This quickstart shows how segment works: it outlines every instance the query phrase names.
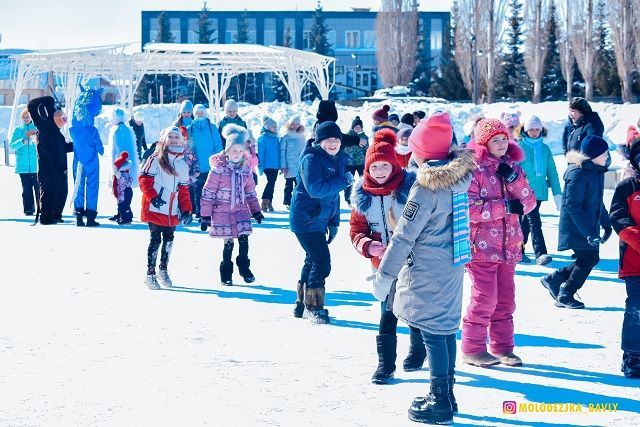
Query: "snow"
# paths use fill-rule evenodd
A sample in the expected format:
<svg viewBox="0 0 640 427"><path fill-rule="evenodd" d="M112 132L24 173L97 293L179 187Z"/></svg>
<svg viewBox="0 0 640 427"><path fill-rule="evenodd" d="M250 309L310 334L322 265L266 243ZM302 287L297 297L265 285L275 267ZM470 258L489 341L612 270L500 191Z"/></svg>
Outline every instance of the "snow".
<svg viewBox="0 0 640 427"><path fill-rule="evenodd" d="M394 383L380 387L369 383L377 362L375 345L380 309L370 292L370 263L355 252L348 238L348 210L343 201L342 226L332 247L332 273L327 282L327 304L333 323L319 326L292 317L295 286L304 255L289 227L281 202L284 182L279 177L274 202L277 211L255 228L250 240L251 267L258 280L252 285L220 286L218 270L223 244L206 236L197 225L178 228L169 265L175 288L151 292L143 286L148 238L146 223L120 227L107 220L117 206L106 185L110 166L106 157L101 159L100 228L84 229L73 226L70 205L65 210L67 223L56 226L30 226L32 219L21 216L20 183L12 168L0 167L4 203L0 204L0 250L4 295L0 302L0 425L301 425L415 425L406 418L410 400L428 391L428 370L406 373L398 369ZM458 349L456 396L461 410L455 425L510 426L608 425L623 426L640 425L640 381L625 379L620 372L620 334L625 296L624 284L617 279L618 241L615 235L601 248L601 261L579 293L587 308L574 311L556 308L538 278L570 261L569 253L551 251L555 261L547 266L517 266L516 352L525 362L524 367L483 369L462 365ZM281 124L291 113L300 113L309 128L313 121L314 106L290 106L274 103L251 107L241 105L240 112L256 135L262 115L269 114ZM593 108L602 113L609 138L618 143L619 130L638 118L632 106L597 104ZM583 413L502 413L503 401L542 403L581 403ZM524 112L539 114L556 133L563 121L566 102L516 106ZM149 135L154 135L177 115L178 106L142 107ZM508 105L476 107L447 103L458 128L480 109L495 117ZM552 202L542 204L543 222L548 248L556 248L558 215ZM340 108L340 124L345 131L357 110L368 127L369 112L381 104L368 104L360 110ZM399 322L398 367L408 350L408 328ZM589 403L618 403L616 412L589 413ZM393 103L392 111L412 111L425 105ZM140 191L134 188L133 212L139 216ZM103 127L110 112L107 106L97 123ZM465 278L464 310L469 300L469 281ZM564 158L556 156L560 174L565 168ZM2 124L9 114L0 109ZM612 193L608 190L605 203L609 206ZM259 195L266 182L260 177Z"/></svg>

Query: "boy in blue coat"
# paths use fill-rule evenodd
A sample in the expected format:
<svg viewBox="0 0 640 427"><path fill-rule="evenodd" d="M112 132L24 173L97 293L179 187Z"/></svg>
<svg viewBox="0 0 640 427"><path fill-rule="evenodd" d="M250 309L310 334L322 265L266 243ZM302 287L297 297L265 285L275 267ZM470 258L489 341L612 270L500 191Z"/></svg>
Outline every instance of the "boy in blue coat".
<svg viewBox="0 0 640 427"><path fill-rule="evenodd" d="M299 184L294 189L290 212L290 225L306 255L297 289L297 297L294 317L305 317L314 323L329 324L328 310L324 309L325 281L331 271L331 263L328 245L336 236L340 220L339 215L340 199L338 194L353 182L353 175L346 170L349 156L340 151L342 134L340 129L335 123L330 121L319 124L315 130L316 140L302 153L297 180Z"/></svg>
<svg viewBox="0 0 640 427"><path fill-rule="evenodd" d="M280 157L279 138L277 132L277 123L272 119L268 117L263 117L263 129L257 141L258 160L259 158L258 169L260 174L265 174L267 178L267 183L262 195L262 203L261 207L263 212L273 212L274 210L272 203L274 189L280 167Z"/></svg>

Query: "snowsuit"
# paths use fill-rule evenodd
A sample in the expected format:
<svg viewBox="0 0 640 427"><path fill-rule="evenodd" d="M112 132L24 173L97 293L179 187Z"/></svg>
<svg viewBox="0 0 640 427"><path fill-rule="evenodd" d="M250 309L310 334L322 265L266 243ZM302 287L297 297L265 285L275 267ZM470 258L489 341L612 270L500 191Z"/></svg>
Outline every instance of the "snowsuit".
<svg viewBox="0 0 640 427"><path fill-rule="evenodd" d="M200 210L200 200L205 182L210 169L209 162L209 158L216 153L219 153L224 147L217 126L210 121L206 116L202 118L196 118L192 124L188 129L188 133L191 144L191 148L198 162L199 170L199 174L194 183L190 188L192 193L192 204L194 207L194 213L199 216Z"/></svg>
<svg viewBox="0 0 640 427"><path fill-rule="evenodd" d="M466 354L486 353L487 328L490 336L490 348L493 354L504 354L512 352L514 345L514 328L512 315L515 310L515 265L521 259L523 238L518 215L507 211L507 200L518 199L523 206L524 214L528 214L536 205L535 194L529 185L523 170L517 163L523 160L523 153L516 143L509 142L507 153L500 159L490 155L486 146L475 144L474 148L478 167L474 172L468 193L469 197L471 229L470 233L472 260L466 267L472 282L470 303L463 321L461 351ZM514 182L508 183L497 174L498 165L503 162L508 164L518 175Z"/></svg>
<svg viewBox="0 0 640 427"><path fill-rule="evenodd" d="M74 206L76 214L86 214L94 218L97 213L97 208L99 184L99 160L98 155L104 155L104 148L97 130L94 125L79 121L74 118L72 120L72 126L69 131L74 143L74 167L73 174L75 183Z"/></svg>
<svg viewBox="0 0 640 427"><path fill-rule="evenodd" d="M262 132L257 141L257 154L259 162L258 167L260 174L264 173L267 178L267 183L262 195L262 199L266 199L270 201L273 199L273 193L279 170L281 166L280 159L280 144L278 135L263 128Z"/></svg>
<svg viewBox="0 0 640 427"><path fill-rule="evenodd" d="M38 179L40 186L40 224L52 224L62 221L62 213L68 192L67 169L67 153L73 152L73 144L67 142L54 121L53 116L56 110L54 97L47 96L34 99L30 101L27 108L38 130L38 141L37 145L38 159Z"/></svg>
<svg viewBox="0 0 640 427"><path fill-rule="evenodd" d="M131 203L133 194L132 187L133 179L128 169L124 171L120 171L120 176L116 178L113 188L113 192L118 202L118 224L127 224L131 222L133 218L133 214L131 210Z"/></svg>
<svg viewBox="0 0 640 427"><path fill-rule="evenodd" d="M369 146L368 142L365 146L356 145L347 147L344 150L349 157L349 162L346 169L354 175L358 172L358 176L362 177L364 172L365 156L367 149ZM345 189L344 195L345 199L349 205L351 201L352 185ZM362 132L358 134L352 130L348 134L368 141L366 134Z"/></svg>
<svg viewBox="0 0 640 427"><path fill-rule="evenodd" d="M20 175L22 187L22 192L23 210L25 214L30 215L36 211L36 205L39 204L40 190L37 175L38 169L37 150L36 143L27 136L25 132L38 130L32 122L28 124L22 124L14 129L9 147L16 155L16 160L15 173Z"/></svg>
<svg viewBox="0 0 640 427"><path fill-rule="evenodd" d="M144 127L144 122L137 126L137 124L133 117L129 120L129 125L130 125L135 135L136 141L138 159L141 161L143 160L142 158L143 150L145 151L148 149L146 139Z"/></svg>
<svg viewBox="0 0 640 427"><path fill-rule="evenodd" d="M579 151L581 146L582 140L588 135L594 135L602 137L604 130L604 126L597 112L591 112L585 114L575 123L569 118L565 126L563 133L563 150L566 155L571 150Z"/></svg>
<svg viewBox="0 0 640 427"><path fill-rule="evenodd" d="M300 162L300 156L306 146L306 142L303 134L295 131L288 130L280 139L280 164L282 169L286 170L285 179L284 199L283 204L288 207L291 205L291 199L294 187L296 183L296 179Z"/></svg>

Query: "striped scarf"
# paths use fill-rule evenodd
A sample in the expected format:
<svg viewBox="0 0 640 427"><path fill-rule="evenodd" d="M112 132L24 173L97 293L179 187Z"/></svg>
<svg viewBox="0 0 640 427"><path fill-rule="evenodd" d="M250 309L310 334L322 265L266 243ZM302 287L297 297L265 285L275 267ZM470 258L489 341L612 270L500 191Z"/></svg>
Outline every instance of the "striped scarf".
<svg viewBox="0 0 640 427"><path fill-rule="evenodd" d="M471 258L469 236L469 231L468 196L466 192L459 192L453 191L453 212L453 265L456 266L465 264L469 262Z"/></svg>

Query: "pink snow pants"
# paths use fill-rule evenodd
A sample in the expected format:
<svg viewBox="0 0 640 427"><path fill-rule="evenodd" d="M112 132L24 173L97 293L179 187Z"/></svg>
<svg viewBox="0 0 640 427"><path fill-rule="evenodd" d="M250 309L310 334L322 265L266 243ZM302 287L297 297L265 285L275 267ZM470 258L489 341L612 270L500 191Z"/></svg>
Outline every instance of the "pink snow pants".
<svg viewBox="0 0 640 427"><path fill-rule="evenodd" d="M514 333L513 314L516 308L515 299L515 264L484 262L477 262L473 261L466 265L472 282L470 303L463 321L461 349L464 354L473 354L486 352L487 330L488 329L490 340L490 349L493 354L502 354L511 352L514 347Z"/></svg>

